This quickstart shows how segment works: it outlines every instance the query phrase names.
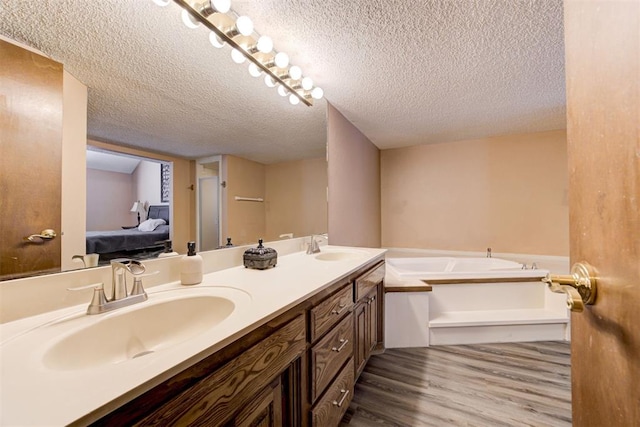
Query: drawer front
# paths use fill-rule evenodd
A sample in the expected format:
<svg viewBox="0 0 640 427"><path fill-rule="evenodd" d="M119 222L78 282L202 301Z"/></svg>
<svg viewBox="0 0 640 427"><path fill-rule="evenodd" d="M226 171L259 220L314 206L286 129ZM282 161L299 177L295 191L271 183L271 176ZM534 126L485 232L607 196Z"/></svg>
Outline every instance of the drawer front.
<svg viewBox="0 0 640 427"><path fill-rule="evenodd" d="M358 301L369 293L371 289L378 285L382 281L384 280L385 272L385 266L383 262L380 265L357 279L356 280L355 293L356 291L356 301Z"/></svg>
<svg viewBox="0 0 640 427"><path fill-rule="evenodd" d="M257 391L267 386L298 357L304 353L306 345L304 316L300 315L281 328L217 370L164 405L156 411L135 425L220 425L236 411L249 403Z"/></svg>
<svg viewBox="0 0 640 427"><path fill-rule="evenodd" d="M354 390L354 369L353 360L350 360L333 383L328 388L326 392L316 405L312 411L312 426L317 427L327 427L338 426L352 399Z"/></svg>
<svg viewBox="0 0 640 427"><path fill-rule="evenodd" d="M348 284L335 294L329 297L310 310L311 338L312 342L333 327L353 306L352 288L351 284Z"/></svg>
<svg viewBox="0 0 640 427"><path fill-rule="evenodd" d="M347 359L353 356L353 333L354 329L353 320L353 312L346 317L342 321L311 349L311 362L310 366L312 378L311 384L312 392L312 401L315 401L321 394Z"/></svg>

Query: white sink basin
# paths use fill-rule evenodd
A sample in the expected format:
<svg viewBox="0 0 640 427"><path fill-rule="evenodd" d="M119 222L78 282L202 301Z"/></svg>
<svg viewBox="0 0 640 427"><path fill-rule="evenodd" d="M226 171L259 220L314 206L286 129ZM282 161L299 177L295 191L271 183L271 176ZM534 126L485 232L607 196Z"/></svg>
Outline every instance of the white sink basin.
<svg viewBox="0 0 640 427"><path fill-rule="evenodd" d="M154 298L151 293L149 301L101 315L87 317L102 317L86 325L82 325L65 334L47 348L42 357L42 364L49 369L66 371L90 368L120 363L154 353L195 337L214 328L231 315L237 308L238 299L228 295L207 294L202 292L191 293L187 291L175 290Z"/></svg>
<svg viewBox="0 0 640 427"><path fill-rule="evenodd" d="M349 250L334 250L326 251L322 250L322 252L314 257L318 260L325 261L342 261L362 259L368 255L365 251Z"/></svg>

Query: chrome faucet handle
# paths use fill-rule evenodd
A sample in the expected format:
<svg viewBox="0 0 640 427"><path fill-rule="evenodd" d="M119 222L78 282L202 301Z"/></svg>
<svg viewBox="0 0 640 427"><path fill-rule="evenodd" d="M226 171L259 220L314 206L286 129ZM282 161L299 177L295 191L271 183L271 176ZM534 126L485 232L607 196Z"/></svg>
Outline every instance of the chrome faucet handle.
<svg viewBox="0 0 640 427"><path fill-rule="evenodd" d="M87 314L96 314L101 313L106 305L109 301L106 297L104 290L104 284L101 282L92 284L69 288L67 290L75 291L93 288L94 292L90 303L87 309Z"/></svg>
<svg viewBox="0 0 640 427"><path fill-rule="evenodd" d="M139 295L146 295L146 291L144 289L142 282L142 278L155 275L159 273L159 270L157 270L152 272L144 274L134 274L134 281L130 295L130 296Z"/></svg>

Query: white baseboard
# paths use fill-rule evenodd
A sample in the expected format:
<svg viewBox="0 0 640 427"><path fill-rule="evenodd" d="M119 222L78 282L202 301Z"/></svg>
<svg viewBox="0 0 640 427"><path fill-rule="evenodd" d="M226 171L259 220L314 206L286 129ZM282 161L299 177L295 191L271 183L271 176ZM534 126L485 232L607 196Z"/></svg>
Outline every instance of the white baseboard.
<svg viewBox="0 0 640 427"><path fill-rule="evenodd" d="M560 341L565 340L567 323L559 323L557 324L543 324L509 325L477 326L457 327L430 328L430 346L441 345L456 345L513 342L554 341Z"/></svg>

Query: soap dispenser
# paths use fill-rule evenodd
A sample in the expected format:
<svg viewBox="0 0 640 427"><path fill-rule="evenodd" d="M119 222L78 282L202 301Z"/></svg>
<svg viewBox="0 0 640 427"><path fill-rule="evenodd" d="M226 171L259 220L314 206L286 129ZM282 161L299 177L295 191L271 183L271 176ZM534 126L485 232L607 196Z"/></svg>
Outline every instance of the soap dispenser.
<svg viewBox="0 0 640 427"><path fill-rule="evenodd" d="M187 244L188 253L180 261L180 277L182 285L194 285L202 282L203 274L203 262L202 257L195 252L195 242L192 241Z"/></svg>

